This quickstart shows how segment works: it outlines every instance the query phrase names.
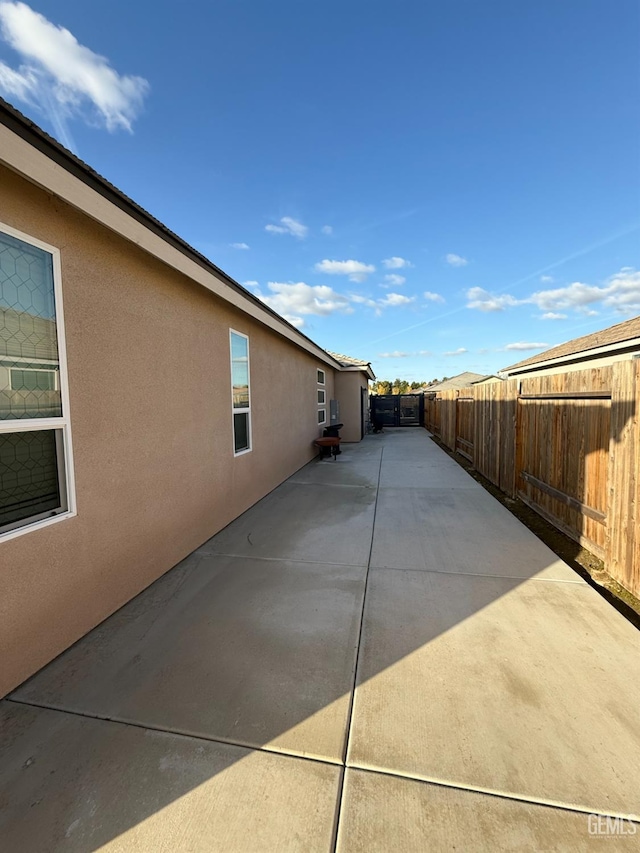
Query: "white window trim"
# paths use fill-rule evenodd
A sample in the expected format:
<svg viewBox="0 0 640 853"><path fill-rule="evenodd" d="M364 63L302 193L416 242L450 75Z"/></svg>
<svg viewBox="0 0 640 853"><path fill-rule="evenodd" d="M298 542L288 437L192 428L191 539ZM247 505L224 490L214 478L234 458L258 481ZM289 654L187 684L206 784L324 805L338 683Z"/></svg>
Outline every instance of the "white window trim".
<svg viewBox="0 0 640 853"><path fill-rule="evenodd" d="M325 386L326 382L326 371L322 369L318 368L317 369L317 374L321 373L323 378L321 382L318 378L317 383L319 385Z"/></svg>
<svg viewBox="0 0 640 853"><path fill-rule="evenodd" d="M76 493L72 443L65 328L62 289L62 275L60 253L59 249L43 242L0 221L0 231L48 253L52 256L54 292L54 302L56 314L56 331L58 348L62 417L56 418L0 420L0 433L4 434L56 429L61 431L64 457L64 480L61 484L65 491L67 510L56 515L33 523L26 522L23 526L0 534L0 543L49 526L77 515Z"/></svg>
<svg viewBox="0 0 640 853"><path fill-rule="evenodd" d="M250 360L250 344L248 335L231 328L230 327L229 333L230 374L231 382L231 414L232 430L233 452L234 458L252 452L253 447L251 407L251 383ZM247 367L249 407L235 408L233 402L233 368L232 335L234 334L247 340ZM248 414L248 435L249 447L239 451L235 451L235 431L234 414Z"/></svg>
<svg viewBox="0 0 640 853"><path fill-rule="evenodd" d="M322 421L318 420L318 426L322 426L322 425L326 424L327 420L326 419L326 409L320 409L318 410L318 414L322 414L323 415L323 419Z"/></svg>
<svg viewBox="0 0 640 853"><path fill-rule="evenodd" d="M318 389L317 393L318 397L318 406L325 406L326 404L326 391L323 389ZM322 399L320 401L320 395L322 395Z"/></svg>

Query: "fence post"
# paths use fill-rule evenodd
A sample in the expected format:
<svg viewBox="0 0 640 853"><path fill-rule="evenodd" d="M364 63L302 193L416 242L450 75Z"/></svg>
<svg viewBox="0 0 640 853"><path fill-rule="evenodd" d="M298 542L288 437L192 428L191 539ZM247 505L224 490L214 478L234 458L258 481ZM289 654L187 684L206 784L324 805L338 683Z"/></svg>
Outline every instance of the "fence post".
<svg viewBox="0 0 640 853"><path fill-rule="evenodd" d="M512 497L516 496L517 459L517 381L509 380L495 386L500 402L501 436L500 457L500 487L504 492Z"/></svg>
<svg viewBox="0 0 640 853"><path fill-rule="evenodd" d="M637 401L640 388L640 359L617 362L612 367L611 402L611 425L608 473L608 500L606 550L608 572L617 581L636 596L640 596L640 534L637 523L637 518L640 483L640 419L638 415Z"/></svg>

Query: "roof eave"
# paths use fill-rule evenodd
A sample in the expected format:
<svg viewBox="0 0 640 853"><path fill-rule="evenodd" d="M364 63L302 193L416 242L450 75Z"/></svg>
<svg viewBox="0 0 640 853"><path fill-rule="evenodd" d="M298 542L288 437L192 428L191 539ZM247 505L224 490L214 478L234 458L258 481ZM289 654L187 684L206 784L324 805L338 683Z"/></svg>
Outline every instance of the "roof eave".
<svg viewBox="0 0 640 853"><path fill-rule="evenodd" d="M216 295L241 308L239 301L248 303L252 309L249 313L256 319L335 369L340 369L339 363L318 345L256 297L158 220L128 197L0 97L0 162L26 179L52 193L150 253L157 254L132 235L88 210L78 200L82 193L75 200L56 190L55 184L61 184L61 170L113 206L216 280L222 287L208 287ZM49 170L35 152L61 168ZM19 153L15 137L33 151ZM24 166L28 162L38 174L34 176ZM189 276L196 282L207 287L207 282L193 276ZM232 291L236 298L230 300L224 290ZM66 182L69 190L71 182ZM168 262L165 256L161 260Z"/></svg>
<svg viewBox="0 0 640 853"><path fill-rule="evenodd" d="M640 337L635 337L623 341L583 350L549 359L533 362L520 362L500 370L499 373L509 376L525 372L542 370L550 367L554 367L581 361L587 361L596 357L605 357L610 354L615 354L627 350L631 351L640 347Z"/></svg>

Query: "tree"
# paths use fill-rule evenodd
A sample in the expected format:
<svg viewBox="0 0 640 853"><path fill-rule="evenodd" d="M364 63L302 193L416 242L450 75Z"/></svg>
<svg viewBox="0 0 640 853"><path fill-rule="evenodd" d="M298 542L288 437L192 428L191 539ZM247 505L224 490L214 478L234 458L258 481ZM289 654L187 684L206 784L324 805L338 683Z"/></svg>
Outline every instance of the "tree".
<svg viewBox="0 0 640 853"><path fill-rule="evenodd" d="M407 393L409 388L409 384L406 380L402 380L398 378L394 380L392 389L392 393L398 395Z"/></svg>
<svg viewBox="0 0 640 853"><path fill-rule="evenodd" d="M379 380L376 385L376 390L377 394L382 395L388 395L392 393L392 383L388 380Z"/></svg>

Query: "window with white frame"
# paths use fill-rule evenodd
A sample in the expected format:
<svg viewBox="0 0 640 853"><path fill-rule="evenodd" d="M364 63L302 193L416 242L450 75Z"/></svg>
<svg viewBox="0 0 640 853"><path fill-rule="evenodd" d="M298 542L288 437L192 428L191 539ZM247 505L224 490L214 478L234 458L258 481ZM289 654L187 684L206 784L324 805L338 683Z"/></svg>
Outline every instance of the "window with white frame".
<svg viewBox="0 0 640 853"><path fill-rule="evenodd" d="M241 333L230 330L231 375L234 446L234 456L251 451L250 377L249 356L249 340L247 336Z"/></svg>
<svg viewBox="0 0 640 853"><path fill-rule="evenodd" d="M59 254L57 250L6 226L0 225L0 538L7 538L72 514L75 509L72 476L70 427L62 315Z"/></svg>
<svg viewBox="0 0 640 853"><path fill-rule="evenodd" d="M317 388L317 406L326 406L326 393L324 388ZM324 370L317 368L317 384L324 386L326 383L326 375ZM319 408L317 415L319 425L322 425L326 423L326 408Z"/></svg>

